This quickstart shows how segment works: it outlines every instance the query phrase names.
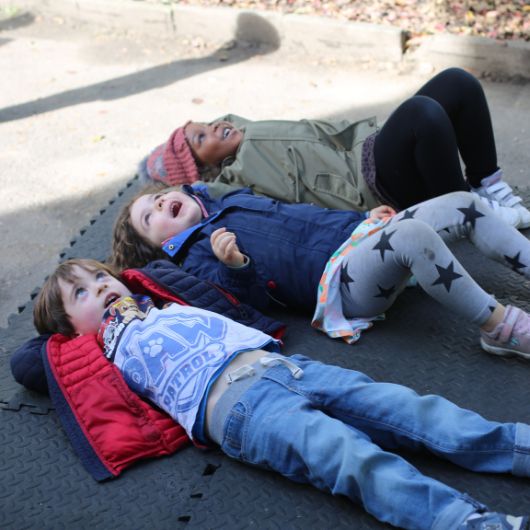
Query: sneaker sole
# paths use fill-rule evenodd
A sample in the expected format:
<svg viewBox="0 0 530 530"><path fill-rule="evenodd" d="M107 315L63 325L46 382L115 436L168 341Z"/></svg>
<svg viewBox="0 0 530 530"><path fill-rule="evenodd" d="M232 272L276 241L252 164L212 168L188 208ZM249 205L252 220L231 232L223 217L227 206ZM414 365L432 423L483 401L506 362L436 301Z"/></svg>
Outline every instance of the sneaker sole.
<svg viewBox="0 0 530 530"><path fill-rule="evenodd" d="M487 344L481 337L480 341L482 348L489 353L499 356L508 357L516 356L521 357L526 359L530 359L530 353L525 353L520 351L507 348L503 348L494 346Z"/></svg>

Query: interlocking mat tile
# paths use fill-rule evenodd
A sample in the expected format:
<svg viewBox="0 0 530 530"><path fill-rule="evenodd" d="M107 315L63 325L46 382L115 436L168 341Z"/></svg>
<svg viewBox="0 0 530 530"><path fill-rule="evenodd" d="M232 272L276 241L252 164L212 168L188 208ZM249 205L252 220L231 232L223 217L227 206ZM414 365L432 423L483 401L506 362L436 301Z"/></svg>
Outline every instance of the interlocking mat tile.
<svg viewBox="0 0 530 530"><path fill-rule="evenodd" d="M217 451L204 452L190 447L170 457L142 462L127 471L118 479L98 484L89 477L72 451L47 398L25 391L11 379L8 361L10 355L19 344L34 334L31 323L32 300L20 313L11 317L8 328L0 333L0 529L118 528L197 529L215 528L304 529L344 528L367 529L388 528L345 499L333 497L308 486L294 484L279 476L232 461ZM464 407L474 409L491 419L530 422L530 362L487 355L480 349L477 330L438 305L416 287L405 291L387 314L387 320L378 323L353 346L330 339L308 327L308 316L277 312L276 316L288 323L285 353L302 353L327 362L362 371L374 378L407 385L422 393L440 393ZM472 473L427 455L406 453L406 457L423 472L475 497L498 510L516 513L530 513L530 481L513 477ZM530 310L529 283L501 266L484 259L465 241L454 245L457 256L482 286L505 303L511 302ZM108 205L61 256L104 259L108 253L110 230L117 212L137 190L139 184L134 180ZM530 190L522 190L526 203L530 205Z"/></svg>

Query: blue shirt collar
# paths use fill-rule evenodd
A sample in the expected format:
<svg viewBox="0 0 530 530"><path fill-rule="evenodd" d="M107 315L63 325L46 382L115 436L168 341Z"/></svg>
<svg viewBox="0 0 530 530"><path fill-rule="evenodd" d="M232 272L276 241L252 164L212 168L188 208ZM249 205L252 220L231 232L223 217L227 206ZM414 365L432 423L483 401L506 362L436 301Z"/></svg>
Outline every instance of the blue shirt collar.
<svg viewBox="0 0 530 530"><path fill-rule="evenodd" d="M173 257L179 252L182 247L191 236L215 220L224 210L219 211L210 215L199 223L179 233L163 242L162 246L162 250L171 257Z"/></svg>

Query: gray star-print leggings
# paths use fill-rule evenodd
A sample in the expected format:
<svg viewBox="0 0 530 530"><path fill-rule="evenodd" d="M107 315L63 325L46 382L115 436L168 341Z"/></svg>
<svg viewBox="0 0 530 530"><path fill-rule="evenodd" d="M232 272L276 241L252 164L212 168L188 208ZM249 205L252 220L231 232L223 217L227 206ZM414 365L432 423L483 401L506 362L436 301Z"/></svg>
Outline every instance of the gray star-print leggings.
<svg viewBox="0 0 530 530"><path fill-rule="evenodd" d="M467 192L454 192L414 205L396 215L385 228L365 239L347 257L341 270L341 292L344 314L348 317L373 317L388 309L405 286L410 276L414 275L420 285L430 296L450 309L480 326L487 321L496 305L495 299L478 285L458 261L444 242L465 236L486 256L501 262L516 272L530 278L530 241L514 228L505 223L474 194Z"/></svg>

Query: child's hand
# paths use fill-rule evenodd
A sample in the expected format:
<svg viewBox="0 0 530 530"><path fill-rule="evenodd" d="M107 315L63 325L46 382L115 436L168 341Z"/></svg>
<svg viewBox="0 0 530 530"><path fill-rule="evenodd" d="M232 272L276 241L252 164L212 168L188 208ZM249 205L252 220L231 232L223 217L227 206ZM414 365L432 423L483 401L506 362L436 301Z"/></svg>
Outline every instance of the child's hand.
<svg viewBox="0 0 530 530"><path fill-rule="evenodd" d="M381 205L371 210L369 214L369 218L379 219L382 220L389 217L396 215L396 211L391 207L387 205Z"/></svg>
<svg viewBox="0 0 530 530"><path fill-rule="evenodd" d="M213 252L220 261L227 266L236 268L243 266L246 262L245 256L240 252L236 242L236 238L235 234L226 230L226 228L219 228L212 233L210 240Z"/></svg>

